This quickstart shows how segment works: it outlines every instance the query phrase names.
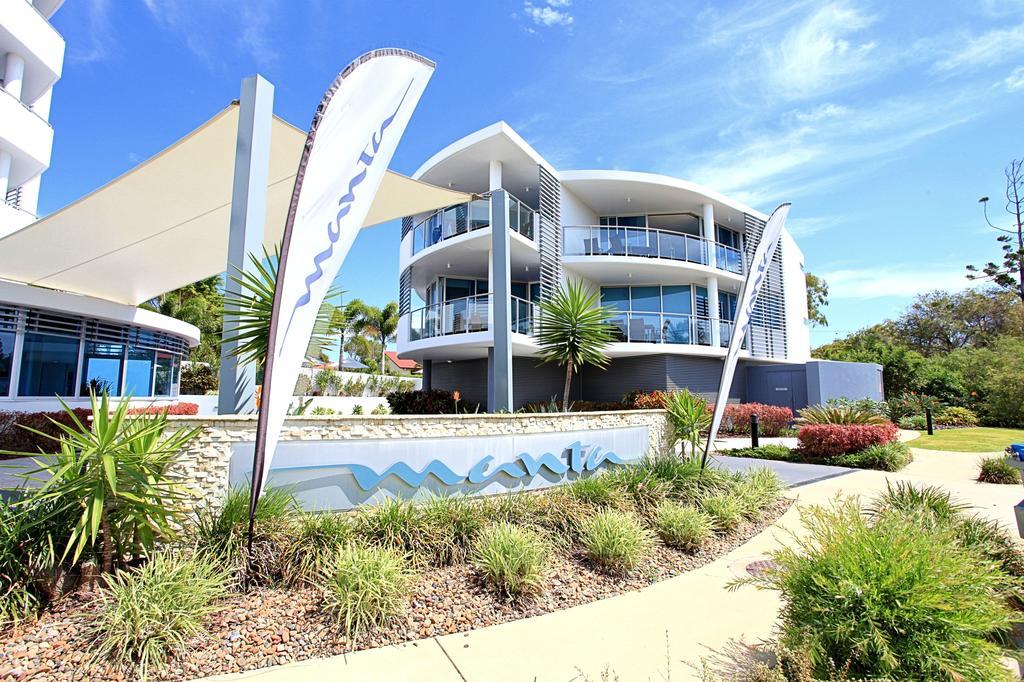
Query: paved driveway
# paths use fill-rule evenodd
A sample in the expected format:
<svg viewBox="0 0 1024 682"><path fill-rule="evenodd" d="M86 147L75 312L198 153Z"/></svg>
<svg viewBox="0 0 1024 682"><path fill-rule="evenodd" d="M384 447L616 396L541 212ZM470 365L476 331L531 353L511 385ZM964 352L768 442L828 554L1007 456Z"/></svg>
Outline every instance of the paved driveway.
<svg viewBox="0 0 1024 682"><path fill-rule="evenodd" d="M834 466L745 458L726 456L715 456L717 466L730 471L744 471L753 467L766 467L772 470L790 487L796 487L855 472L856 469Z"/></svg>

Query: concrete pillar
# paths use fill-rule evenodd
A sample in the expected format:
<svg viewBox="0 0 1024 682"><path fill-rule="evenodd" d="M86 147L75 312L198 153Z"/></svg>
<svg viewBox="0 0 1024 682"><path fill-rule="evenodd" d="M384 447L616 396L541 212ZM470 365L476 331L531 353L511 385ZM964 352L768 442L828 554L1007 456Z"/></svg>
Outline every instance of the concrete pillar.
<svg viewBox="0 0 1024 682"><path fill-rule="evenodd" d="M491 192L491 221L492 237L489 270L492 314L490 321L493 338L493 345L488 354L488 412L511 411L513 403L511 328L511 304L510 239L507 224L509 197L506 191L498 189Z"/></svg>
<svg viewBox="0 0 1024 682"><path fill-rule="evenodd" d="M227 273L233 274L254 269L247 256L251 253L262 253L265 220L274 90L273 85L261 76L257 75L243 79L240 98L230 221ZM220 415L252 413L256 409L255 397L256 375L254 365L241 363L231 354L238 343L222 343L218 410ZM223 331L225 337L234 335L237 323L225 316ZM225 290L236 295L242 288L228 276L225 283Z"/></svg>
<svg viewBox="0 0 1024 682"><path fill-rule="evenodd" d="M491 160L489 166L489 190L492 191L502 189L502 162L498 160Z"/></svg>
<svg viewBox="0 0 1024 682"><path fill-rule="evenodd" d="M430 390L432 387L432 359L424 359L422 362L422 390Z"/></svg>
<svg viewBox="0 0 1024 682"><path fill-rule="evenodd" d="M705 240L706 247L708 251L707 256L707 264L714 269L717 265L717 259L715 226L714 209L713 204L707 203L702 206L703 211L702 232L702 236Z"/></svg>
<svg viewBox="0 0 1024 682"><path fill-rule="evenodd" d="M711 276L707 278L708 304L708 313L710 320L712 342L712 346L717 348L721 346L721 326L719 321L720 313L718 283L716 276Z"/></svg>
<svg viewBox="0 0 1024 682"><path fill-rule="evenodd" d="M0 150L0 200L5 200L7 192L9 188L9 183L12 161L12 155L4 150Z"/></svg>
<svg viewBox="0 0 1024 682"><path fill-rule="evenodd" d="M7 53L4 77L4 90L11 95L20 101L22 96L25 61L21 56L15 53Z"/></svg>

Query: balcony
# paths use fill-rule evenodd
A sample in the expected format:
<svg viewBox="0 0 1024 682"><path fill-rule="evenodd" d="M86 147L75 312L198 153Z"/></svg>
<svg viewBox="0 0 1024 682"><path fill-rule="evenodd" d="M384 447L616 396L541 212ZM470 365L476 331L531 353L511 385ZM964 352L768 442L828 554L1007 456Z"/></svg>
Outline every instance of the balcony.
<svg viewBox="0 0 1024 682"><path fill-rule="evenodd" d="M611 320L616 340L620 342L713 346L713 323L719 325L721 347L728 347L735 324L726 320L713 320L706 317L684 314L629 312L619 312Z"/></svg>
<svg viewBox="0 0 1024 682"><path fill-rule="evenodd" d="M715 254L715 268L734 274L744 274L744 264L742 253L737 249L688 234L648 228L609 227L603 226L565 226L563 230L563 256L627 256L687 262L710 266L710 254Z"/></svg>
<svg viewBox="0 0 1024 682"><path fill-rule="evenodd" d="M45 170L49 165L53 140L53 130L50 124L25 104L0 87L0 140L5 148L12 153L13 161L9 178L10 187L15 187L23 184Z"/></svg>
<svg viewBox="0 0 1024 682"><path fill-rule="evenodd" d="M489 198L481 198L439 210L418 223L413 230L412 253L414 255L427 248L451 238L489 227L491 202ZM520 234L532 242L535 238L537 219L536 212L526 204L509 194L509 214L507 222L509 229Z"/></svg>
<svg viewBox="0 0 1024 682"><path fill-rule="evenodd" d="M410 313L410 342L437 337L488 331L491 327L491 294L481 294L422 307ZM528 335L532 335L537 314L537 304L514 296L511 299L511 328L513 332Z"/></svg>

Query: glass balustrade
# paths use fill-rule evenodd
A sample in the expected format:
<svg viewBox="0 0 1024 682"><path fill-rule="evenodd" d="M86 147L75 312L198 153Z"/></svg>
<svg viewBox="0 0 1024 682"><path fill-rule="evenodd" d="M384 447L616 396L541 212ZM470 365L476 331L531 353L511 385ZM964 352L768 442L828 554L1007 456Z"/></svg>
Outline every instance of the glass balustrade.
<svg viewBox="0 0 1024 682"><path fill-rule="evenodd" d="M420 308L410 313L410 342L441 336L486 331L490 328L490 293L474 296L461 298ZM533 333L537 310L537 304L515 297L511 297L511 328L513 332L529 335Z"/></svg>
<svg viewBox="0 0 1024 682"><path fill-rule="evenodd" d="M706 240L696 236L656 229L596 226L565 226L563 230L563 256L598 256L602 255L646 257L689 262L705 265L709 264L709 247L713 245ZM716 268L741 275L743 271L743 259L740 251L722 244L714 243Z"/></svg>
<svg viewBox="0 0 1024 682"><path fill-rule="evenodd" d="M412 250L413 254L450 238L490 226L490 198L481 198L437 211L421 221L413 229L413 238ZM508 228L534 241L537 219L536 212L526 204L509 194L509 213L507 222Z"/></svg>
<svg viewBox="0 0 1024 682"><path fill-rule="evenodd" d="M712 320L694 315L679 314L632 312L619 312L613 314L610 323L613 328L615 340L620 342L641 343L656 343L712 346ZM731 339L733 324L723 320L719 320L722 347L726 347Z"/></svg>

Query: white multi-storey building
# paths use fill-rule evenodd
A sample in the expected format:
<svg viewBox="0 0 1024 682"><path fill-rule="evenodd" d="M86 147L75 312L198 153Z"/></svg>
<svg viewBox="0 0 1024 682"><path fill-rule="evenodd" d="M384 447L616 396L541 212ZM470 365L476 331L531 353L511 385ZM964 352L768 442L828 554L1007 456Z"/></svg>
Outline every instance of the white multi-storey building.
<svg viewBox="0 0 1024 682"><path fill-rule="evenodd" d="M27 225L36 219L41 174L49 167L53 140L53 130L49 122L50 106L54 84L61 76L66 42L48 21L62 4L64 0L0 0L0 155L0 237Z"/></svg>
<svg viewBox="0 0 1024 682"><path fill-rule="evenodd" d="M561 171L553 167L505 123L497 123L454 142L423 164L413 177L430 183L480 195L478 199L430 214L411 216L402 223L399 355L422 362L426 385L460 391L462 397L501 410L561 395L563 374L560 368L539 364L532 332L538 301L556 290L567 277L583 280L599 293L602 304L613 309L617 340L610 349L608 369L584 368L572 388L575 399L611 401L632 390L662 390L686 387L714 397L733 325L738 292L768 216L735 200L685 180L648 173L600 170ZM731 399L762 398L766 388L794 393L771 402L806 403L799 387L775 386L788 374L769 371L780 366L803 367L810 355L803 254L787 231L774 258L742 355ZM758 376L752 397L747 392L750 374Z"/></svg>

